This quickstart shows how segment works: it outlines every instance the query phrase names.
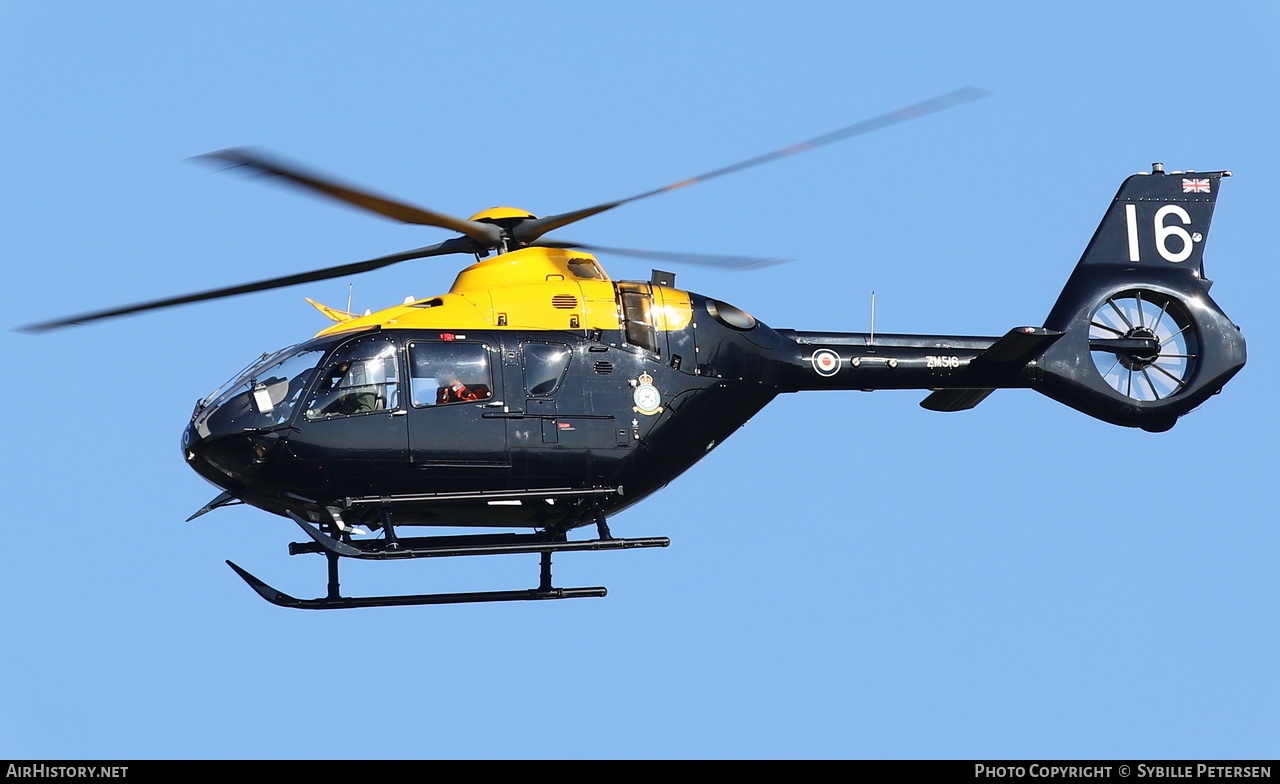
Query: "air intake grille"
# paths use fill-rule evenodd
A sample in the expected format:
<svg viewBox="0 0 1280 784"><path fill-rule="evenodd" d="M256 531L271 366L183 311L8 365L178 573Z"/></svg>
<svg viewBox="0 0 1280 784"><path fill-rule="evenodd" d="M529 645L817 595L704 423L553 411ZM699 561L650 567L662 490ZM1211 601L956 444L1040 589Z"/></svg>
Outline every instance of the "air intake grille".
<svg viewBox="0 0 1280 784"><path fill-rule="evenodd" d="M594 365L594 369L597 374L606 375L612 373L614 368L612 362L602 360L596 362Z"/></svg>
<svg viewBox="0 0 1280 784"><path fill-rule="evenodd" d="M577 308L577 298L571 295L554 295L551 300L553 307L560 309L573 309Z"/></svg>

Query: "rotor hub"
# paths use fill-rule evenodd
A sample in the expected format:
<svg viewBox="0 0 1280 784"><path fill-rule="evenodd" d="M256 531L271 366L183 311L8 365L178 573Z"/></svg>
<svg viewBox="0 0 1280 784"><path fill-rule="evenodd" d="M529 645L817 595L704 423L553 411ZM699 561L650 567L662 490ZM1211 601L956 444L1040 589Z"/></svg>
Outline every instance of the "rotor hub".
<svg viewBox="0 0 1280 784"><path fill-rule="evenodd" d="M1154 331L1146 326L1132 328L1125 333L1124 338L1138 340L1148 340L1153 342L1154 350L1134 349L1122 352L1117 356L1122 366L1131 371L1141 370L1150 366L1156 362L1160 355L1157 337Z"/></svg>
<svg viewBox="0 0 1280 784"><path fill-rule="evenodd" d="M472 221L493 223L502 226L528 219L536 219L536 216L529 212L518 208L508 207L493 207L477 213L468 219Z"/></svg>

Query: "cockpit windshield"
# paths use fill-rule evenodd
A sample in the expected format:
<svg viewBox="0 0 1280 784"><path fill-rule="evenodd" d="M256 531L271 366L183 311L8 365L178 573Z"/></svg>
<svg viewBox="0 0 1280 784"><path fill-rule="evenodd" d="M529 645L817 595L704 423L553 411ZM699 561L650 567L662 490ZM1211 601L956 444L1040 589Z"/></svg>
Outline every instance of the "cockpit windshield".
<svg viewBox="0 0 1280 784"><path fill-rule="evenodd" d="M302 344L267 355L218 389L203 401L193 423L202 438L215 433L274 426L288 420L314 375L315 369L328 347Z"/></svg>

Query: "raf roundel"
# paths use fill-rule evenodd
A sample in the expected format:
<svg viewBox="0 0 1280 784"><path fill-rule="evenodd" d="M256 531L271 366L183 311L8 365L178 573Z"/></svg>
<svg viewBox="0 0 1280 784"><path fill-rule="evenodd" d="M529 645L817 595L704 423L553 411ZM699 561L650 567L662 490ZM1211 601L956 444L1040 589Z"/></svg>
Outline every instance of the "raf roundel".
<svg viewBox="0 0 1280 784"><path fill-rule="evenodd" d="M834 376L840 370L841 358L836 352L826 349L822 349L814 352L811 359L814 370L820 375L826 377Z"/></svg>

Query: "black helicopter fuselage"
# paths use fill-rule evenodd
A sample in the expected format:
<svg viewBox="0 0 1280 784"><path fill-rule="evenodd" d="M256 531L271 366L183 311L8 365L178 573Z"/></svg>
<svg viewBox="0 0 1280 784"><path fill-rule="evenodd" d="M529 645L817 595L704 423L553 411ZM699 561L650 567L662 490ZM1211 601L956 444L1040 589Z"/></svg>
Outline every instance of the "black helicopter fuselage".
<svg viewBox="0 0 1280 784"><path fill-rule="evenodd" d="M566 530L609 516L664 486L709 453L779 393L805 390L1025 386L1025 372L972 364L997 338L777 331L726 303L652 282L610 282L592 270L590 279L553 281L536 286L563 329L476 329L401 327L408 319L394 314L364 317L374 323L324 335L263 359L199 404L183 437L186 460L205 478L242 501L282 515L291 512L314 522L327 522L337 514L344 525L373 524L390 508L398 525L529 527ZM601 306L579 284L608 288L616 329L583 326L598 319L580 309ZM439 297L406 307L408 314L440 317L450 304ZM582 264L590 257L538 248L521 253ZM507 320L496 310L492 322Z"/></svg>

